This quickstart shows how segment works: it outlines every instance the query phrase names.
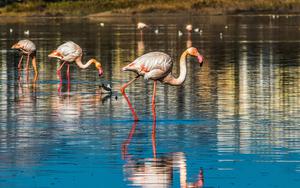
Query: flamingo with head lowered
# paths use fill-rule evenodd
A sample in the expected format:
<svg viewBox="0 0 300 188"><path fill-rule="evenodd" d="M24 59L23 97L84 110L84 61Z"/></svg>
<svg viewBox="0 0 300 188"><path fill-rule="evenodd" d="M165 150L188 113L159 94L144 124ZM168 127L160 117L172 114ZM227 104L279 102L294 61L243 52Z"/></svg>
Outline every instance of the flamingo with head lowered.
<svg viewBox="0 0 300 188"><path fill-rule="evenodd" d="M21 52L21 56L18 65L18 69L21 69L21 65L23 58L24 55L27 56L26 65L26 70L28 70L29 66L29 61L31 56L32 60L32 65L34 69L36 76L38 73L37 69L36 56L36 48L35 44L31 41L27 39L23 39L25 40L21 40L16 43L10 48L15 49L16 49L20 51Z"/></svg>
<svg viewBox="0 0 300 188"><path fill-rule="evenodd" d="M135 121L138 121L138 117L131 104L125 92L126 87L133 83L136 79L142 76L147 80L149 79L154 81L154 84L152 100L152 109L154 121L156 118L155 107L155 103L156 87L157 81L161 81L163 83L171 85L176 86L182 85L185 80L187 72L186 61L188 55L197 57L201 67L203 63L203 56L199 53L197 49L193 47L190 47L181 54L180 61L180 74L178 78L175 78L173 74L172 75L172 70L173 62L170 56L162 52L151 52L143 55L138 58L128 65L122 68L123 71L131 71L136 73L137 75L136 77L121 87L121 93L125 98L128 104L133 116Z"/></svg>
<svg viewBox="0 0 300 188"><path fill-rule="evenodd" d="M52 57L57 58L63 61L62 65L57 69L57 73L60 77L60 72L66 62L67 64L67 72L68 84L70 81L70 73L69 75L70 64L71 62L75 62L80 68L85 69L89 67L90 65L94 64L96 69L98 70L99 77L101 77L103 73L103 69L102 68L101 63L94 59L91 59L85 64L82 63L82 55L83 55L81 47L75 43L71 41L69 41L61 45L55 50L51 52L48 56L48 57Z"/></svg>

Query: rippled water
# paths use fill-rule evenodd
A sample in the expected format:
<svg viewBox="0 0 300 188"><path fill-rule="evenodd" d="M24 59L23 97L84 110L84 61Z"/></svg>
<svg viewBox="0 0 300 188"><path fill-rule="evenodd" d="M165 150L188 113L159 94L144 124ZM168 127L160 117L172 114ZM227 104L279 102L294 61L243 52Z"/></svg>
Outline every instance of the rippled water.
<svg viewBox="0 0 300 188"><path fill-rule="evenodd" d="M171 187L200 186L204 183L204 187L300 187L300 88L300 16L245 16L157 17L133 18L129 17L117 18L69 19L1 18L0 64L0 104L0 187ZM175 87L158 84L157 95L157 122L152 122L151 104L152 82L141 79L126 90L142 121L134 123L125 99L117 92L120 86L134 77L133 73L121 72L121 68L142 54L151 51L165 51L177 60L186 47L191 45L196 46L205 57L205 64L201 68L195 62L188 63L188 76L183 86ZM104 69L104 78L100 81L94 68L80 70L75 64L71 66L71 87L68 93L64 69L62 93L58 93L59 80L55 72L59 65L55 60L48 59L47 55L60 44L72 39L83 47L85 60L94 57L102 62ZM36 43L39 72L38 80L34 83L33 70L17 72L19 54L9 48L13 43L24 38L29 38ZM112 98L102 93L99 87L100 82L111 83L116 92ZM135 28L137 21L143 21L152 26L143 32L143 38ZM193 33L189 36L184 29L188 22L203 31ZM25 29L30 31L29 36L24 35ZM183 32L183 36L178 36L179 29ZM174 68L177 72L179 68L177 63ZM158 35L154 32L158 28Z"/></svg>

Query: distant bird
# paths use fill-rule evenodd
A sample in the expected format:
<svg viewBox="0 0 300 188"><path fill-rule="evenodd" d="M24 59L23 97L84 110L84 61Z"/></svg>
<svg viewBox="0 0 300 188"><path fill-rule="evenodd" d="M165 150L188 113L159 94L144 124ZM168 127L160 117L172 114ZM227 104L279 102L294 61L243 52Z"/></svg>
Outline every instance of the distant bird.
<svg viewBox="0 0 300 188"><path fill-rule="evenodd" d="M155 34L158 34L159 32L158 28L157 27L154 31Z"/></svg>
<svg viewBox="0 0 300 188"><path fill-rule="evenodd" d="M24 32L25 33L23 34L28 36L30 33L30 31L29 30L25 30Z"/></svg>
<svg viewBox="0 0 300 188"><path fill-rule="evenodd" d="M91 65L92 64L94 64L96 69L98 70L98 74L100 78L101 77L103 73L103 69L102 68L101 63L94 59L91 59L85 64L82 63L82 55L83 55L81 47L75 43L71 41L69 41L61 45L55 50L51 52L48 56L48 57L52 57L57 58L63 61L62 65L57 69L57 72L60 76L60 72L63 66L67 63L67 77L69 82L70 80L69 70L70 64L71 62L75 62L80 68L85 69Z"/></svg>
<svg viewBox="0 0 300 188"><path fill-rule="evenodd" d="M178 35L180 38L183 34L179 29L178 34Z"/></svg>
<svg viewBox="0 0 300 188"><path fill-rule="evenodd" d="M101 27L104 27L104 23L102 21L100 24Z"/></svg>
<svg viewBox="0 0 300 188"><path fill-rule="evenodd" d="M195 32L199 32L201 30L199 28L195 28L194 31Z"/></svg>
<svg viewBox="0 0 300 188"><path fill-rule="evenodd" d="M186 25L186 29L189 33L190 32L193 30L193 26L191 24L187 24L189 25Z"/></svg>
<svg viewBox="0 0 300 188"><path fill-rule="evenodd" d="M228 26L226 24L224 28L227 29L228 29Z"/></svg>
<svg viewBox="0 0 300 188"><path fill-rule="evenodd" d="M140 22L138 22L137 25L137 29L140 29L141 30L149 26L144 23Z"/></svg>
<svg viewBox="0 0 300 188"><path fill-rule="evenodd" d="M128 65L122 68L123 71L131 71L136 73L137 75L136 77L127 83L122 86L121 91L122 94L125 98L129 106L135 121L138 121L138 118L125 92L126 87L133 83L135 80L141 76L143 76L145 80L149 80L149 79L154 81L154 88L152 100L152 110L155 114L155 105L156 85L157 81L161 81L163 83L175 86L181 85L184 81L186 77L187 72L186 63L186 59L188 55L195 56L197 57L201 67L203 63L203 57L199 53L197 49L193 47L190 47L182 53L180 60L180 74L178 78L175 78L172 73L173 62L170 56L162 52L151 52L143 55L138 58Z"/></svg>
<svg viewBox="0 0 300 188"><path fill-rule="evenodd" d="M21 40L14 44L11 48L14 49L19 50L21 52L21 56L18 65L18 69L21 69L21 65L23 58L24 54L25 55L27 56L26 65L26 70L30 69L29 68L29 62L30 56L32 59L32 65L34 69L36 76L38 73L37 69L36 54L36 48L35 44L31 41L27 39L23 39L25 40Z"/></svg>
<svg viewBox="0 0 300 188"><path fill-rule="evenodd" d="M11 29L10 27L9 32L12 33L13 31L12 27Z"/></svg>

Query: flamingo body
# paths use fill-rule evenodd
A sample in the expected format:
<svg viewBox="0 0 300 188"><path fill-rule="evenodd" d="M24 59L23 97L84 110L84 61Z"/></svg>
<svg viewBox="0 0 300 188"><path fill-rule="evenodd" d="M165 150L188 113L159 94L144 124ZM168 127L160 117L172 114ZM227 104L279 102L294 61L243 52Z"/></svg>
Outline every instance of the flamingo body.
<svg viewBox="0 0 300 188"><path fill-rule="evenodd" d="M64 61L71 62L75 61L78 58L82 56L82 50L80 46L75 43L71 41L68 41L61 45L56 49L57 55L56 57Z"/></svg>
<svg viewBox="0 0 300 188"><path fill-rule="evenodd" d="M29 55L35 52L36 52L36 45L31 41L27 39L24 39L19 41L11 47L13 48L11 49L16 49L21 51L23 54L28 55L29 53Z"/></svg>
<svg viewBox="0 0 300 188"><path fill-rule="evenodd" d="M132 71L136 73L141 76L144 76L145 79L150 79L157 80L162 78L166 76L171 70L173 63L171 58L168 54L161 52L150 52L139 57L130 64L126 66L121 70L126 71ZM161 73L157 74L154 74L155 69L156 70L157 70Z"/></svg>
<svg viewBox="0 0 300 188"><path fill-rule="evenodd" d="M148 26L144 23L140 22L137 24L137 29L143 29L147 27Z"/></svg>
<svg viewBox="0 0 300 188"><path fill-rule="evenodd" d="M193 27L191 24L187 24L189 25L186 25L186 30L190 32L192 31Z"/></svg>

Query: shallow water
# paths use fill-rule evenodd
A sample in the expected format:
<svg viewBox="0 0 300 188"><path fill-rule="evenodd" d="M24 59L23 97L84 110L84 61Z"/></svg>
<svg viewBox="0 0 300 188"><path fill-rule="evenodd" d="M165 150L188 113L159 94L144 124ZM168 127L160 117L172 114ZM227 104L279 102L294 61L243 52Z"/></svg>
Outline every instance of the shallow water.
<svg viewBox="0 0 300 188"><path fill-rule="evenodd" d="M204 187L300 187L300 90L299 86L300 76L300 16L284 15L278 17L264 16L159 17L137 18L52 19L40 19L30 18L21 20L1 18L0 64L0 118L0 187L178 187L204 181ZM142 54L151 51L164 51L177 60L186 47L191 45L196 46L205 58L205 64L201 68L196 63L188 62L188 76L183 86L175 87L158 84L156 101L157 123L152 123L151 103L152 83L140 79L126 90L141 120L136 125L132 120L130 111L124 98L117 92L122 85L134 77L133 73L121 72L121 68ZM75 65L71 65L71 85L68 93L65 68L62 73L64 80L61 94L57 90L60 83L55 71L60 65L54 60L48 59L47 55L60 44L71 39L84 49L84 59L95 58L101 61L104 68L104 77L100 81L94 67L80 71ZM39 74L37 82L33 81L33 70L17 72L19 54L9 48L13 43L24 38L29 38L36 43ZM101 82L111 83L116 92L112 97L102 94L99 86ZM143 38L135 28L136 21L143 21L152 26L143 32ZM191 23L203 32L193 32L189 37L184 28L186 23ZM173 71L180 70L177 62ZM24 35L24 31L29 29L29 36ZM178 30L183 32L183 36L178 36ZM154 29L160 31L156 35Z"/></svg>

